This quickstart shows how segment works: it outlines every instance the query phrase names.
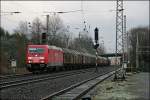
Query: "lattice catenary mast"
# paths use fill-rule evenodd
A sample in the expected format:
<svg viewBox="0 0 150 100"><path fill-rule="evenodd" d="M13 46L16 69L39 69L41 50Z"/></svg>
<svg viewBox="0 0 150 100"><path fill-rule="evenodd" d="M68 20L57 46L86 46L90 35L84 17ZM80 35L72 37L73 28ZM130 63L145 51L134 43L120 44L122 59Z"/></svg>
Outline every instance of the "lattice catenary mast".
<svg viewBox="0 0 150 100"><path fill-rule="evenodd" d="M124 41L123 36L123 9L124 11L123 6L123 0L117 0L116 13L116 64L117 62L117 54L122 53L123 54L122 61L124 61L124 46L123 39Z"/></svg>

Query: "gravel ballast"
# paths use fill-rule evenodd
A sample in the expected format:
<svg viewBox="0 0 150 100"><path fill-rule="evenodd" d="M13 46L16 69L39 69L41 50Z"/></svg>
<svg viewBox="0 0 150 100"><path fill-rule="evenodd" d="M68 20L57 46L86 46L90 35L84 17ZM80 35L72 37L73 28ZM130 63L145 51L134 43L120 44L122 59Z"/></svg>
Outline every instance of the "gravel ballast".
<svg viewBox="0 0 150 100"><path fill-rule="evenodd" d="M103 73L109 72L117 68L113 67L101 67L103 68L99 68L99 73L95 73L94 69L90 71L92 72L90 72L79 74L74 75L70 76L63 77L55 79L42 81L41 82L26 84L21 86L13 87L6 89L1 90L1 91L0 95L1 99L21 100L23 99L24 100L39 100L39 99L55 92L59 91L72 85L82 81L85 80L86 80L100 74L105 74Z"/></svg>

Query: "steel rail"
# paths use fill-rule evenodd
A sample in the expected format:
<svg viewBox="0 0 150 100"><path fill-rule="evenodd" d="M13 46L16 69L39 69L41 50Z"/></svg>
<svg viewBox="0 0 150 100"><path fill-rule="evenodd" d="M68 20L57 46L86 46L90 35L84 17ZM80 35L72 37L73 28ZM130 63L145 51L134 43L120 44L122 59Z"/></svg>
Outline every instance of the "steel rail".
<svg viewBox="0 0 150 100"><path fill-rule="evenodd" d="M80 70L77 72L71 72L73 71L70 72L62 73L57 76L53 76L51 75L45 76L34 78L25 79L23 80L24 79L20 80L7 82L0 83L0 89L3 89L15 86L26 84L31 83L38 82L50 79L54 79L63 77L68 76L77 75L75 74L80 74L88 72L90 72L90 69L86 69L84 70Z"/></svg>
<svg viewBox="0 0 150 100"><path fill-rule="evenodd" d="M120 68L114 71L108 72L101 75L98 75L94 77L83 81L76 84L72 85L71 86L64 89L44 97L39 100L52 100L52 98L56 97L56 96L58 96L70 91L73 89L82 85L99 77L106 76L106 77L103 78L103 79L102 78L100 82L106 79L117 72L120 71L122 68ZM84 95L83 94L85 94L85 92L82 94L79 95L78 97L75 98L78 98ZM107 75L109 75L107 76ZM86 91L86 92L88 92ZM94 87L94 86L93 87Z"/></svg>
<svg viewBox="0 0 150 100"><path fill-rule="evenodd" d="M15 78L24 76L31 75L33 74L31 73L27 73L25 74L21 74L9 75L3 75L5 76L0 75L0 80L11 78Z"/></svg>

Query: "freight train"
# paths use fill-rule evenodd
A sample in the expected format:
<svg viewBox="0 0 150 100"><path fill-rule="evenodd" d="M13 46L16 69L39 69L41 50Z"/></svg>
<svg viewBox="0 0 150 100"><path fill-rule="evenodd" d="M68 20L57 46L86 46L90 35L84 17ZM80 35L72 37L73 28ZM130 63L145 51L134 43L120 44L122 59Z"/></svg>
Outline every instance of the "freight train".
<svg viewBox="0 0 150 100"><path fill-rule="evenodd" d="M31 72L42 71L55 70L59 70L63 69L66 70L77 69L89 67L94 67L96 62L96 56L88 53L85 53L74 50L69 49L65 48L55 47L57 46L41 45L29 45L27 46L26 55L26 65L27 70ZM98 56L97 63L98 66L105 66L110 64L110 62L107 58Z"/></svg>

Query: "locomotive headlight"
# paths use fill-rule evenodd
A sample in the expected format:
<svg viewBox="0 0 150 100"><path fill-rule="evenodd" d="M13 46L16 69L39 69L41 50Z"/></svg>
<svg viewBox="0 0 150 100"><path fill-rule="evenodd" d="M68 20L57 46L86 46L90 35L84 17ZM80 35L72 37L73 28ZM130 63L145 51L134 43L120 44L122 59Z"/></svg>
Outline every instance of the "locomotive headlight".
<svg viewBox="0 0 150 100"><path fill-rule="evenodd" d="M42 60L41 63L44 63L44 60Z"/></svg>
<svg viewBox="0 0 150 100"><path fill-rule="evenodd" d="M30 60L27 62L32 63L32 61Z"/></svg>
<svg viewBox="0 0 150 100"><path fill-rule="evenodd" d="M32 59L32 57L28 57L28 59Z"/></svg>

